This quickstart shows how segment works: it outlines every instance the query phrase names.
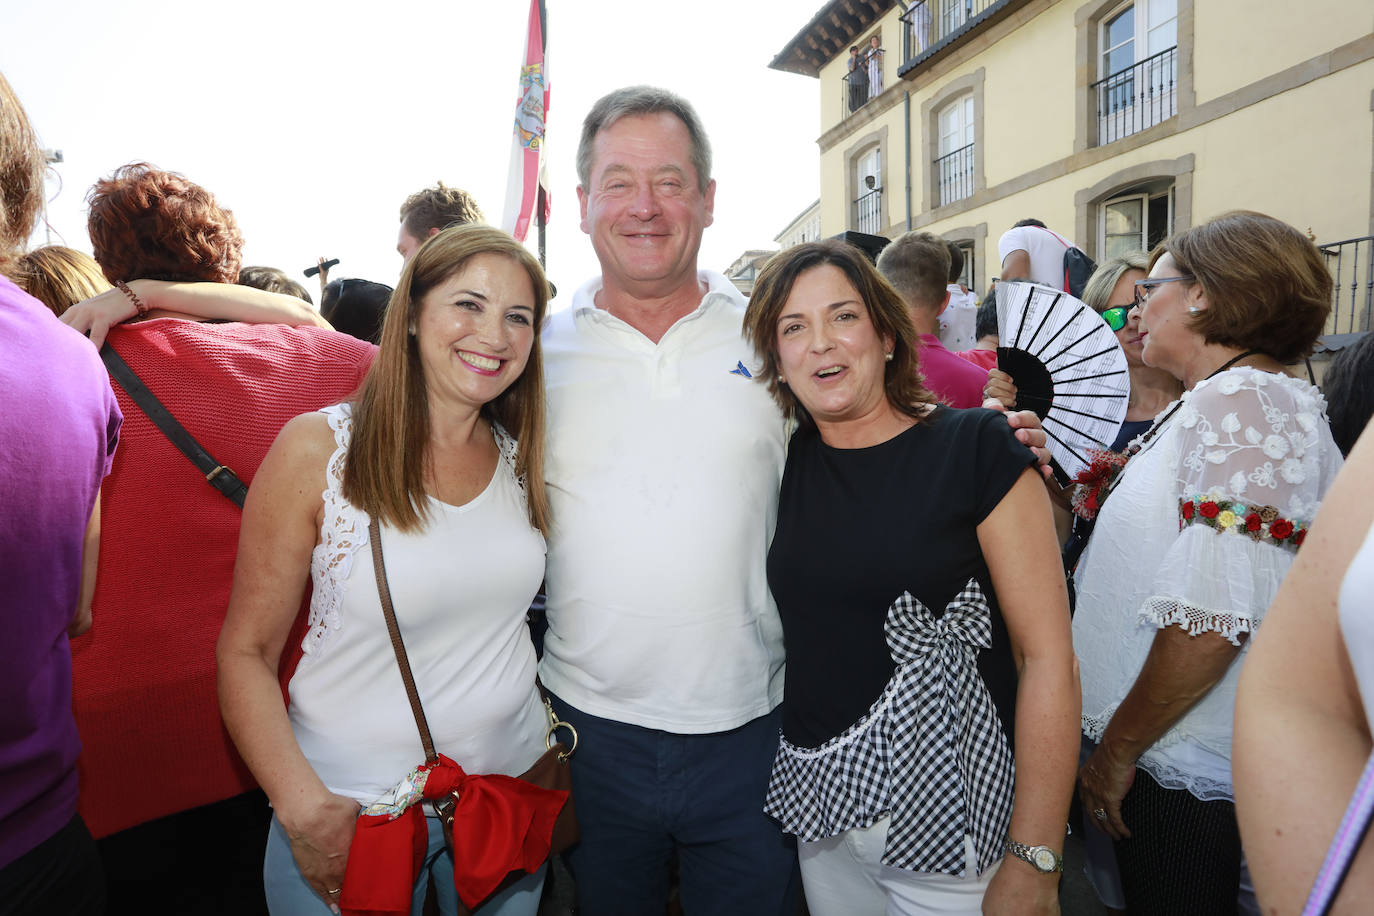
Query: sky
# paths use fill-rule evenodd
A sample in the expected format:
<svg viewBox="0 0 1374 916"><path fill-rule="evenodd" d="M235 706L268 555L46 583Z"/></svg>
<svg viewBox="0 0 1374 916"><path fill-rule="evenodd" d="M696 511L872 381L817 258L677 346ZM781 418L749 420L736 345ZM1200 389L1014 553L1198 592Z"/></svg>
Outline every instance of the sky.
<svg viewBox="0 0 1374 916"><path fill-rule="evenodd" d="M61 149L65 161L49 170L47 221L33 238L88 251L85 195L95 180L128 162L142 161L183 174L213 192L235 215L245 238L244 263L277 266L318 294L301 272L322 256L341 259L331 277L353 276L394 284L402 264L395 250L399 206L407 195L439 180L471 191L493 224L501 223L528 8L528 0L355 2L132 0L0 0L1 68L25 106L45 148ZM579 228L574 159L581 120L596 98L620 86L647 82L677 91L694 103L712 141L717 192L714 225L706 230L699 266L722 271L748 248L775 248L774 236L819 196L819 91L816 79L769 70L767 64L815 12L820 0L768 4L718 0L656 5L638 0L547 0L550 98L546 142L553 202L547 242L548 273L561 292L553 306L567 307L574 289L599 271L588 237Z"/></svg>

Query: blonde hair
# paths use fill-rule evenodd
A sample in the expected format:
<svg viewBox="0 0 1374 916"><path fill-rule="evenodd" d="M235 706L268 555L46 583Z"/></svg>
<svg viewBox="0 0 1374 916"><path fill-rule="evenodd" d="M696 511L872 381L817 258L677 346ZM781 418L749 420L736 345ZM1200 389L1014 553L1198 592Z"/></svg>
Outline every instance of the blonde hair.
<svg viewBox="0 0 1374 916"><path fill-rule="evenodd" d="M46 305L59 317L71 306L111 288L96 261L90 256L80 251L66 247L53 245L40 247L18 257L13 266L11 276L15 284Z"/></svg>
<svg viewBox="0 0 1374 916"><path fill-rule="evenodd" d="M430 434L428 400L416 339L408 332L423 297L461 270L470 259L480 254L497 254L512 260L528 273L534 294L533 341L526 369L505 391L482 408L482 415L517 438L516 473L525 480L530 525L546 534L551 516L543 474L545 401L540 330L547 308L549 285L537 260L507 233L485 225L469 224L443 230L428 241L404 267L384 317L379 351L354 402L352 437L343 475L343 495L353 504L402 532L422 529L428 517L424 479Z"/></svg>

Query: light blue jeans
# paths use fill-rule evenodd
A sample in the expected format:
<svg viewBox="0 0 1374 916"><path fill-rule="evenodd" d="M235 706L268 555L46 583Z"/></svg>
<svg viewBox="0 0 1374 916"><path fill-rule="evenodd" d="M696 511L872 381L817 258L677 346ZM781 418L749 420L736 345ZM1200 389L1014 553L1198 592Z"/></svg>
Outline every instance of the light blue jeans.
<svg viewBox="0 0 1374 916"><path fill-rule="evenodd" d="M311 888L297 868L285 830L274 816L269 831L263 870L266 899L271 916L332 916L329 907ZM482 909L483 916L536 916L548 864L537 872L526 876L495 896ZM457 913L457 897L438 819L426 817L430 837L425 861L432 864L437 899L441 915L450 916ZM421 916L429 874L422 872L414 890L412 901L412 916Z"/></svg>

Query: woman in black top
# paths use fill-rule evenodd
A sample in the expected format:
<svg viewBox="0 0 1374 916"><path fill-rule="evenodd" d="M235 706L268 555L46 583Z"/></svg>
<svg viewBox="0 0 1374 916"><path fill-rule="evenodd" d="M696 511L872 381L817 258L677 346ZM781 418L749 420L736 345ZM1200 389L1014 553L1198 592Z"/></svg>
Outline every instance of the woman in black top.
<svg viewBox="0 0 1374 916"><path fill-rule="evenodd" d="M997 412L939 407L920 382L914 332L902 301L856 249L834 241L797 246L772 259L759 276L744 324L764 363L760 376L799 427L790 445L767 574L783 621L788 654L784 727L765 808L798 836L807 903L815 915L923 912L1057 912L1057 872L1077 754L1079 695L1063 581L1048 502L1029 455Z"/></svg>

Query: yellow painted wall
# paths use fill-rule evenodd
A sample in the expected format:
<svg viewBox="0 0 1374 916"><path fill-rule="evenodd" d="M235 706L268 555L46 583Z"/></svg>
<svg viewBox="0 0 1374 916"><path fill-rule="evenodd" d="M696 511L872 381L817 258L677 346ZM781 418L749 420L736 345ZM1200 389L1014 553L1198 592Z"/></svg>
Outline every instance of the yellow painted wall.
<svg viewBox="0 0 1374 916"><path fill-rule="evenodd" d="M989 187L1028 171L1027 163L1038 165L1072 154L1074 142L1075 82L1075 50L1074 11L1072 3L1060 2L978 56L964 72L982 65L986 69L984 131L985 138L984 169Z"/></svg>
<svg viewBox="0 0 1374 916"><path fill-rule="evenodd" d="M986 253L975 281L981 291L998 271L996 240L1016 220L1033 215L1069 237L1076 231L1075 193L1135 164L1195 155L1191 212L1194 225L1226 210L1241 207L1261 210L1314 233L1321 243L1370 234L1371 169L1374 165L1374 115L1370 110L1374 61L1367 61L1183 132L1070 172L1013 195L921 228L937 232L987 223ZM912 205L919 210L930 164L923 161L921 105L951 81L984 68L983 160L988 189L1073 154L1075 107L1075 2L1060 2L936 79L912 82ZM1194 57L1198 105L1374 31L1374 7L1362 0L1317 0L1298 8L1266 0L1197 0ZM849 227L851 200L846 199L845 157L859 137L888 127L885 163L888 215L894 235L905 227L905 156L903 108L899 102L820 156L822 233L828 237ZM822 71L822 129L832 128L841 118L843 58ZM894 76L902 37L894 15L883 27L891 80Z"/></svg>
<svg viewBox="0 0 1374 916"><path fill-rule="evenodd" d="M1195 0L1194 9L1195 28L1194 83L1198 104L1230 92L1374 31L1374 3L1362 0Z"/></svg>
<svg viewBox="0 0 1374 916"><path fill-rule="evenodd" d="M1374 153L1374 117L1369 108L1374 79L1374 61L1369 61L1243 109L1177 139L1193 138L1199 176L1194 182L1193 218L1196 223L1229 209L1241 207L1256 209L1306 229L1310 226L1321 243L1370 234L1371 157Z"/></svg>

